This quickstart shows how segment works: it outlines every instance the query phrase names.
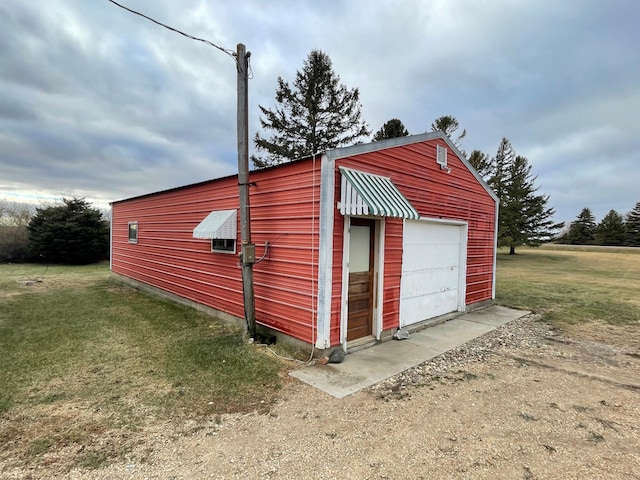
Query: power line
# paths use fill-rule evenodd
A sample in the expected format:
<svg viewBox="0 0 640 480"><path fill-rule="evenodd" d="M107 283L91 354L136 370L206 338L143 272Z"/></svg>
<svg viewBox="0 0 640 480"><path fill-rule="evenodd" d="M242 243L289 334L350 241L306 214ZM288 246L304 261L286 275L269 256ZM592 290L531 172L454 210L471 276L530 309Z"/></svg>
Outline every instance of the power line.
<svg viewBox="0 0 640 480"><path fill-rule="evenodd" d="M238 158L238 183L240 187L240 222L242 226L241 238L242 242L242 276L243 300L247 329L250 335L255 338L256 334L255 303L253 272L253 265L255 261L255 244L251 243L249 197L248 140L248 80L251 74L249 65L250 53L246 51L246 46L240 42L237 46L237 53L231 50L223 48L207 40L193 36L169 26L141 13L124 6L113 0L107 0L113 4L129 12L142 17L165 28L191 39L202 42L222 51L232 57L235 61L238 75L237 88L238 99L237 108Z"/></svg>
<svg viewBox="0 0 640 480"><path fill-rule="evenodd" d="M225 53L230 56L237 61L235 51L221 47L208 40L201 38L199 38L181 31L156 20L148 16L137 11L131 9L113 0L107 0L115 5L136 15L138 15L154 23L184 36L190 39L202 42L211 46Z"/></svg>

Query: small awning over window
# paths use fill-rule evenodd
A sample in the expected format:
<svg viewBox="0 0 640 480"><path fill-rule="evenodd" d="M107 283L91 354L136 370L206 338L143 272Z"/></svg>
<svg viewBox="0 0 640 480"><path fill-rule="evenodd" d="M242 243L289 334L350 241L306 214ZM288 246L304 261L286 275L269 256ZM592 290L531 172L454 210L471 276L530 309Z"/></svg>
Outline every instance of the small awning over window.
<svg viewBox="0 0 640 480"><path fill-rule="evenodd" d="M338 207L342 215L366 215L381 216L410 219L419 219L420 215L417 211L392 182L390 178L362 172L343 167L338 167L342 175L341 192L341 199Z"/></svg>
<svg viewBox="0 0 640 480"><path fill-rule="evenodd" d="M236 210L221 210L217 211L213 211L193 230L193 238L212 239L236 239L237 235L237 214Z"/></svg>

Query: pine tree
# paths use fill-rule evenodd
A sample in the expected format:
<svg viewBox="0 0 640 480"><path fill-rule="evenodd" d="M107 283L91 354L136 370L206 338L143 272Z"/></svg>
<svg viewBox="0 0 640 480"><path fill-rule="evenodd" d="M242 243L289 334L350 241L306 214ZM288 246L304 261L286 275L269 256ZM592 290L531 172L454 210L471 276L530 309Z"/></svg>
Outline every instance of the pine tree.
<svg viewBox="0 0 640 480"><path fill-rule="evenodd" d="M555 212L553 208L546 208L550 196L536 194L539 188L535 186L536 177L531 174L532 168L525 157L516 155L512 146L508 139L503 138L494 157L489 160L485 155L480 152L472 154L476 159L472 161L480 165L487 182L499 198L498 241L498 246L509 246L510 254L514 254L517 246L525 245L536 246L553 238L558 230L563 227L564 223L554 223L552 219Z"/></svg>
<svg viewBox="0 0 640 480"><path fill-rule="evenodd" d="M83 198L63 199L63 205L36 209L36 213L31 219L28 225L29 237L29 254L34 261L64 264L84 264L93 263L108 258L109 244L109 224L103 217L101 212L93 208Z"/></svg>
<svg viewBox="0 0 640 480"><path fill-rule="evenodd" d="M437 117L431 125L431 131L441 131L450 138L456 147L461 148L461 141L467 135L466 129L463 129L462 133L457 136L454 141L453 135L459 128L459 122L454 116L448 115Z"/></svg>
<svg viewBox="0 0 640 480"><path fill-rule="evenodd" d="M516 156L508 155L504 158L510 159L504 165L505 177L501 179L502 185L501 203L499 215L499 224L498 239L499 245L509 246L511 255L515 254L516 247L524 245L537 246L552 239L564 223L556 223L551 219L555 213L554 209L546 207L550 196L535 194L540 189L534 185L537 177L532 175L532 168L525 156Z"/></svg>
<svg viewBox="0 0 640 480"><path fill-rule="evenodd" d="M472 151L468 159L469 162L480 175L481 177L486 178L491 172L492 167L492 163L490 157L486 154L477 149Z"/></svg>
<svg viewBox="0 0 640 480"><path fill-rule="evenodd" d="M589 208L583 208L583 209L574 222L571 223L567 236L568 243L574 245L587 245L594 244L595 240L596 225L595 218Z"/></svg>
<svg viewBox="0 0 640 480"><path fill-rule="evenodd" d="M597 227L595 236L596 244L610 246L622 246L625 242L625 229L624 218L614 210L610 210L608 214L604 217Z"/></svg>
<svg viewBox="0 0 640 480"><path fill-rule="evenodd" d="M314 50L308 56L304 63L302 71L298 71L292 87L279 76L275 98L277 106L272 110L259 105L262 114L260 121L261 127L272 133L268 139L261 136L260 132L255 134L254 143L261 156L252 156L252 161L257 168L270 166L312 155L317 152L355 143L358 139L371 135L366 124L362 119L358 88L350 89L340 83L340 77L333 71L331 59L322 51Z"/></svg>
<svg viewBox="0 0 640 480"><path fill-rule="evenodd" d="M640 246L640 201L635 206L626 216L625 226L626 228L626 233L625 244L629 246Z"/></svg>
<svg viewBox="0 0 640 480"><path fill-rule="evenodd" d="M488 183L494 191L501 201L501 209L503 205L502 202L506 194L506 184L509 172L508 171L509 167L515 160L515 154L512 146L508 139L503 138L499 146L495 157L491 159L489 167L487 169L488 179Z"/></svg>
<svg viewBox="0 0 640 480"><path fill-rule="evenodd" d="M378 141L386 139L395 138L409 135L409 133L403 124L400 120L395 118L386 122L376 133L373 138L373 141Z"/></svg>

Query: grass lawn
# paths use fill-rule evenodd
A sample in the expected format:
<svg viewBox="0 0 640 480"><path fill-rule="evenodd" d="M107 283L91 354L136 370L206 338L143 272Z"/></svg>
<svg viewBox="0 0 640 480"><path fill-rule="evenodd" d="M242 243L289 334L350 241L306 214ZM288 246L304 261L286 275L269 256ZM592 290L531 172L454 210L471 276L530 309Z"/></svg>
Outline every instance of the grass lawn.
<svg viewBox="0 0 640 480"><path fill-rule="evenodd" d="M53 451L71 446L82 452L76 458L77 465L96 466L110 458L122 455L123 442L114 442L113 449L96 446L105 435L124 435L144 426L148 419L171 421L225 412L246 411L268 406L280 388L283 364L257 347L243 343L241 331L193 309L153 297L110 279L108 264L77 267L47 267L36 265L0 265L0 354L2 361L0 372L0 445L31 438L21 451L33 460Z"/></svg>
<svg viewBox="0 0 640 480"><path fill-rule="evenodd" d="M630 328L640 325L640 249L572 248L560 248L547 247L538 249L519 248L516 255L509 255L507 250L499 250L496 289L496 302L508 306L532 310L543 314L542 319L553 324L559 328L572 329L572 327L593 323L603 326L612 325Z"/></svg>
<svg viewBox="0 0 640 480"><path fill-rule="evenodd" d="M31 466L57 465L58 472L75 465L92 468L125 456L141 438L134 432L226 412L239 412L269 407L280 387L283 364L256 346L244 344L241 332L193 309L150 296L111 279L107 264L78 267L46 267L35 265L0 265L0 460ZM539 312L545 320L565 330L614 328L621 332L620 343L637 341L637 327L640 322L640 250L532 249L521 248L515 256L498 253L497 303Z"/></svg>

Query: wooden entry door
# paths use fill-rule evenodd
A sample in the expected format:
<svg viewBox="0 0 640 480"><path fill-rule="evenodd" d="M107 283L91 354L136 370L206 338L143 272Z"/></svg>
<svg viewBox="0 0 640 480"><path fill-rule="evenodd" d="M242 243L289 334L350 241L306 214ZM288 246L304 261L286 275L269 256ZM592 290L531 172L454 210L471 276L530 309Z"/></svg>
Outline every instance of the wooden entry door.
<svg viewBox="0 0 640 480"><path fill-rule="evenodd" d="M352 218L350 227L349 260L347 342L371 335L372 331L374 276L374 252L375 220Z"/></svg>

